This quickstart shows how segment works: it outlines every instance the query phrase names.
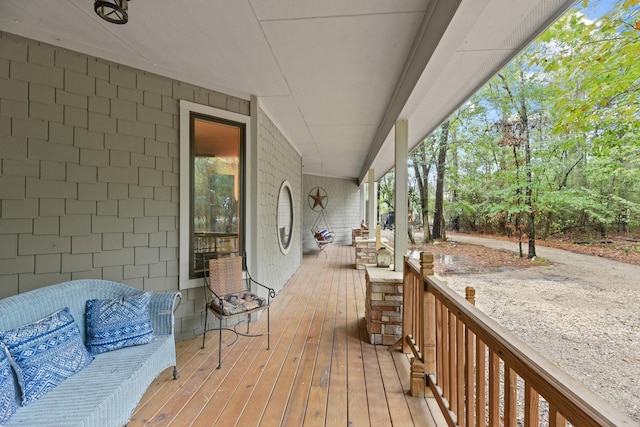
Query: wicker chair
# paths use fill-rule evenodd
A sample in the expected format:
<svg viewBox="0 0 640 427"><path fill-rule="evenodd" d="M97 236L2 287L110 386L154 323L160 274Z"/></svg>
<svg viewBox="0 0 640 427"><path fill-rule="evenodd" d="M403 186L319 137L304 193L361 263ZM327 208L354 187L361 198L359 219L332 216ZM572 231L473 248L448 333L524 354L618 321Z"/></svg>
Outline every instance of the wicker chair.
<svg viewBox="0 0 640 427"><path fill-rule="evenodd" d="M208 312L211 311L219 320L219 357L218 370L221 366L222 342L222 329L230 330L240 336L257 337L265 334L249 334L252 313L267 310L267 351L270 347L270 325L269 308L271 299L275 297L275 290L254 280L246 267L246 257L235 252L203 255L203 266L204 272L203 277L206 302L205 321L202 349L205 345ZM223 319L233 318L247 315L247 325L246 334L236 331L237 324L232 328L222 328ZM262 297L252 292L252 283L267 290L267 298Z"/></svg>

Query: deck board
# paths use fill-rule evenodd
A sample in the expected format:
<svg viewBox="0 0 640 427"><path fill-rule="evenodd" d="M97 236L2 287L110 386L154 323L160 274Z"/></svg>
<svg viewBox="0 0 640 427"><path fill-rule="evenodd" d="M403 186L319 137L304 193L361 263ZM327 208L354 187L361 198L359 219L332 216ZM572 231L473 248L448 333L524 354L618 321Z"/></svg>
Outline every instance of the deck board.
<svg viewBox="0 0 640 427"><path fill-rule="evenodd" d="M388 347L369 345L364 315L366 285L364 271L354 269L354 247L331 245L325 249L327 256L312 253L304 256L303 264L273 301L271 308L271 349L266 351L266 337L252 338L236 337L230 332L224 331L222 369L216 369L218 356L218 331L208 331L205 349L201 348L202 336L179 342L176 347L180 378L173 381L171 368L162 373L149 387L127 426L415 426L440 426L444 423L436 405L430 405L429 399L414 398L407 396L409 358L396 351L389 352ZM250 325L253 333L266 332L266 315Z"/></svg>

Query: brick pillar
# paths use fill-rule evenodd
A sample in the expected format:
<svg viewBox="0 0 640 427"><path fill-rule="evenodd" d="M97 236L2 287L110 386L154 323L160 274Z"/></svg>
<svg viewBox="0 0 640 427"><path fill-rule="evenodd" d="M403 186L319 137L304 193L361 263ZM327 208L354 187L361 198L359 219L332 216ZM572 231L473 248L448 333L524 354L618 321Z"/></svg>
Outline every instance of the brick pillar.
<svg viewBox="0 0 640 427"><path fill-rule="evenodd" d="M374 265L366 265L366 298L365 315L370 344L393 345L402 337L402 313L403 273L390 270L386 268L379 268Z"/></svg>

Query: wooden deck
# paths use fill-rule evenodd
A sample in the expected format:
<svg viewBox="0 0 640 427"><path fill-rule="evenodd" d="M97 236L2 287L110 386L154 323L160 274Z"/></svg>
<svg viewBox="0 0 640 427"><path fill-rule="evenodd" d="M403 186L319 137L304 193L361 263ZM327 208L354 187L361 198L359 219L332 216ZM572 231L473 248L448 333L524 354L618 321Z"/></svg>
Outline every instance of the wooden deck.
<svg viewBox="0 0 640 427"><path fill-rule="evenodd" d="M177 343L179 380L172 380L170 368L153 382L143 397L128 426L148 425L163 426L435 426L446 425L434 400L408 397L409 366L408 357L396 351L389 352L388 347L370 345L364 322L365 273L354 268L354 247L331 245L326 248L327 257L313 253L304 257L303 265L289 281L273 302L271 308L271 349L266 351L266 337L234 339L231 333L223 334L223 354L222 369L217 370L217 331L208 332L206 348L201 350L201 336ZM266 315L252 325L252 330L266 330Z"/></svg>

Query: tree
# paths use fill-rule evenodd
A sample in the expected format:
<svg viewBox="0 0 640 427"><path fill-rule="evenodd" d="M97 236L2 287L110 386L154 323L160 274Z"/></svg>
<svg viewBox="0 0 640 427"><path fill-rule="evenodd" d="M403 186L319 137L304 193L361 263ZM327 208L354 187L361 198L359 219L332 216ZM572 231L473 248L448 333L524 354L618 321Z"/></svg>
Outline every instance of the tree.
<svg viewBox="0 0 640 427"><path fill-rule="evenodd" d="M532 199L532 183L530 135L529 110L528 104L534 85L525 78L525 65L520 60L524 55L512 62L515 69L512 75L515 81L511 83L504 73L499 73L498 77L502 82L502 87L507 94L512 111L515 111L514 125L510 126L504 122L504 126L509 127L510 131L503 136L504 145L510 145L513 149L515 161L517 183L519 183L519 172L520 166L516 149L522 146L524 150L524 169L526 178L525 185L525 204L527 216L528 258L536 257L535 246L535 212ZM519 223L515 225L520 237ZM521 190L517 185L517 192L519 197ZM517 87L517 93L514 93L513 86ZM522 257L522 250L520 246L520 254Z"/></svg>
<svg viewBox="0 0 640 427"><path fill-rule="evenodd" d="M450 120L447 120L440 125L440 135L438 145L438 156L436 172L437 174L436 184L435 205L432 235L433 239L443 239L445 235L444 206L444 184L446 165L446 156L449 144L449 140Z"/></svg>
<svg viewBox="0 0 640 427"><path fill-rule="evenodd" d="M378 184L378 206L380 213L382 210L383 204L387 206L385 210L392 210L394 206L395 196L395 171L392 169L386 174L381 178Z"/></svg>
<svg viewBox="0 0 640 427"><path fill-rule="evenodd" d="M640 67L640 0L618 0L612 10L598 21L586 19L583 9L574 8L503 69L448 120L447 139L441 126L411 155L411 166L419 192L426 238L428 238L429 180L435 179L434 239L444 232L444 211L449 212L462 230L518 235L521 255L523 238L528 237L528 257L534 257L536 236L546 236L580 227L596 229L605 234L607 228L625 231L640 228Z"/></svg>
<svg viewBox="0 0 640 427"><path fill-rule="evenodd" d="M428 243L431 239L431 234L429 224L429 174L435 158L435 137L429 136L410 153L410 158L418 188L420 206L420 210L422 217L422 223L424 235L424 241Z"/></svg>
<svg viewBox="0 0 640 427"><path fill-rule="evenodd" d="M577 147L575 161L570 162L567 168L568 173L578 174L581 180L578 188L571 187L566 178L560 181L558 192L582 209L568 207L569 211L582 218L587 224L604 228L610 224L626 230L628 222L638 210L640 177L640 125L638 121L638 107L640 103L640 68L637 63L640 53L640 0L620 0L598 21L587 20L581 10L575 10L563 17L542 36L539 44L545 47L537 62L549 77L556 123L554 130L557 136L566 141L574 141ZM589 1L583 1L583 7L588 6ZM554 200L562 205L564 201Z"/></svg>

